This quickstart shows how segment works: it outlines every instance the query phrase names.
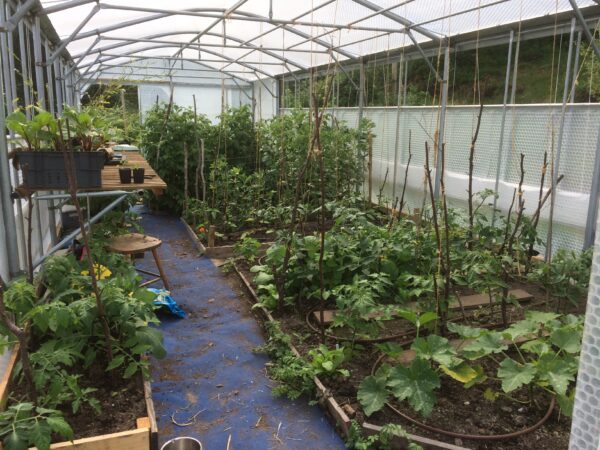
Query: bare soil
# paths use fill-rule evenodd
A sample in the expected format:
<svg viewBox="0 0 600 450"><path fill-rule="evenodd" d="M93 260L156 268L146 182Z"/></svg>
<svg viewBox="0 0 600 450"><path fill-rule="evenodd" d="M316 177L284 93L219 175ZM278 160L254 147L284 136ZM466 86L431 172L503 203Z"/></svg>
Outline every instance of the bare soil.
<svg viewBox="0 0 600 450"><path fill-rule="evenodd" d="M104 371L104 366L99 364L91 367L88 374L81 377L79 381L81 388L93 388L98 389L91 395L99 401L101 409L100 415L87 404L82 405L76 414L72 412L71 404L63 405L60 409L66 420L71 426L74 432L74 439L78 439L131 430L136 429L136 419L147 416L142 377L139 373L128 379L122 378L122 371L118 369L109 374ZM26 398L24 382L15 385L10 394L10 398L19 399ZM64 441L60 436L55 436L53 442Z"/></svg>

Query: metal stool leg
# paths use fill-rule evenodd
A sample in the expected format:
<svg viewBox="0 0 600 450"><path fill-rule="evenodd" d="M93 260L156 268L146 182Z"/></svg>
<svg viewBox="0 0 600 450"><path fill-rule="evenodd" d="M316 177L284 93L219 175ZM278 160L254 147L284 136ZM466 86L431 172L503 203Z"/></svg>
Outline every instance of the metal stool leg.
<svg viewBox="0 0 600 450"><path fill-rule="evenodd" d="M151 250L157 267L161 278L166 289L170 291L170 286L168 280L164 271L162 265L160 258L158 254L157 248L154 248Z"/></svg>

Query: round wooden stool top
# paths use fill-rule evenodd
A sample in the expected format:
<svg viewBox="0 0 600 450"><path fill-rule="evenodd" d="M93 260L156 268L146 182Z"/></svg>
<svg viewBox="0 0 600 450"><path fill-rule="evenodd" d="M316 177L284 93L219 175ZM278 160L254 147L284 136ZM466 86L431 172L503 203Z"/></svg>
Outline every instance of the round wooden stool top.
<svg viewBox="0 0 600 450"><path fill-rule="evenodd" d="M110 251L123 254L129 254L140 253L155 249L161 245L161 240L154 237L149 236L137 233L123 235L114 237L108 243L108 247Z"/></svg>

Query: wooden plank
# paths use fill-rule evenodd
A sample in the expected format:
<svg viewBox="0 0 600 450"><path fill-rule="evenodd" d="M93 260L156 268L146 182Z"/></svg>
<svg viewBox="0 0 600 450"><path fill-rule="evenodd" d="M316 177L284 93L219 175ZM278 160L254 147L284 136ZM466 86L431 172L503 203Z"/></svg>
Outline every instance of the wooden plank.
<svg viewBox="0 0 600 450"><path fill-rule="evenodd" d="M398 437L397 436L392 439L392 448L407 448L409 440L422 446L427 449L446 450L469 450L468 448L462 447L428 438L411 434L407 434L408 442L406 438ZM362 425L363 430L366 435L375 435L381 433L382 427L365 422Z"/></svg>
<svg viewBox="0 0 600 450"><path fill-rule="evenodd" d="M137 428L139 429L122 432L75 440L76 441L52 444L49 449L66 449L89 450L130 450L137 449L141 450L150 448L150 428ZM28 450L38 450L34 446Z"/></svg>
<svg viewBox="0 0 600 450"><path fill-rule="evenodd" d="M486 294L477 294L461 297L461 300L465 309L475 308L481 306L489 305L489 296ZM522 289L514 289L509 291L509 296L513 296L517 301L522 302L528 301L533 299L533 295ZM453 309L459 309L460 307L459 303L456 301L451 303L450 308Z"/></svg>
<svg viewBox="0 0 600 450"><path fill-rule="evenodd" d="M0 382L0 410L3 411L6 407L8 396L10 392L10 383L15 365L17 361L19 354L19 346L17 343L11 350L12 352L9 359L7 366Z"/></svg>
<svg viewBox="0 0 600 450"><path fill-rule="evenodd" d="M136 419L136 428L140 429L141 428L146 428L150 429L151 424L150 421L149 417L143 417Z"/></svg>
<svg viewBox="0 0 600 450"><path fill-rule="evenodd" d="M461 297L461 300L465 309L472 309L481 306L489 305L489 298L487 294L475 294ZM512 295L518 302L525 302L533 299L533 295L522 289L509 290L509 295ZM337 310L324 310L324 323L328 324L333 322L337 313ZM460 309L460 305L456 300L450 304L450 310L456 310ZM313 319L318 323L320 323L320 315L319 311L313 311ZM367 315L367 319L372 319L383 316L381 313L374 313ZM412 302L407 305L407 309L415 309L416 305L416 302Z"/></svg>

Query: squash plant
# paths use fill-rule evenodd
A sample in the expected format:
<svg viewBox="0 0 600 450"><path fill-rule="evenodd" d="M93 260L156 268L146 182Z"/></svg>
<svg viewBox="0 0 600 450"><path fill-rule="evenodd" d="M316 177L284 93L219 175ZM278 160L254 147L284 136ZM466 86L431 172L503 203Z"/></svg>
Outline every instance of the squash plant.
<svg viewBox="0 0 600 450"><path fill-rule="evenodd" d="M430 415L435 404L442 377L449 377L463 384L465 388L489 381L482 364L483 357L497 365L495 376L500 381L501 391L494 390L492 382L485 392L485 399L493 401L499 396L506 396L519 389L526 388L529 395L529 403L534 404L536 400L534 387L547 392L556 398L564 414L571 416L574 397L574 382L576 377L583 326L583 317L535 311L528 311L524 320L515 323L502 331L498 331L472 327L448 322L448 328L465 340L463 346L452 345L446 338L433 334L415 339L410 348L415 352L411 363L394 365L384 364L372 375L365 378L360 385L357 396L367 416L379 411L391 397L401 401L406 400L413 409L425 416ZM397 358L401 351L391 345L379 345L379 349Z"/></svg>

